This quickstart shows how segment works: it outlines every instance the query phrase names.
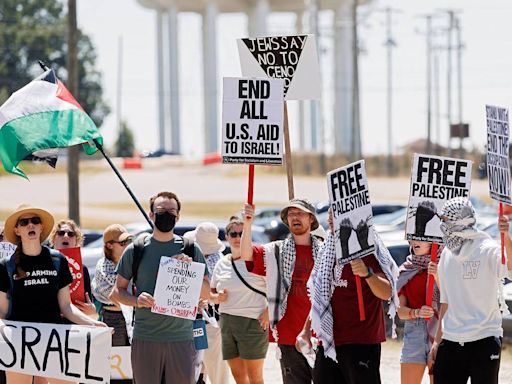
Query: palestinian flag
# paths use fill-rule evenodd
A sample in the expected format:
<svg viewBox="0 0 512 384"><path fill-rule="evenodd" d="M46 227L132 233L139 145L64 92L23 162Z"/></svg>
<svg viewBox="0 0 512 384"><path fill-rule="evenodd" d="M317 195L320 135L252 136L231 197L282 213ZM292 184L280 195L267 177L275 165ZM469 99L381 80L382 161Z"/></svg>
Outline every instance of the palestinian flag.
<svg viewBox="0 0 512 384"><path fill-rule="evenodd" d="M54 71L50 69L16 92L0 107L0 158L6 171L27 178L26 174L17 166L20 162L36 152L51 148L60 148L83 144L87 154L92 154L96 152L96 147L86 144L90 140L96 139L100 144L104 143L102 137L94 123L63 84L56 76Z"/></svg>

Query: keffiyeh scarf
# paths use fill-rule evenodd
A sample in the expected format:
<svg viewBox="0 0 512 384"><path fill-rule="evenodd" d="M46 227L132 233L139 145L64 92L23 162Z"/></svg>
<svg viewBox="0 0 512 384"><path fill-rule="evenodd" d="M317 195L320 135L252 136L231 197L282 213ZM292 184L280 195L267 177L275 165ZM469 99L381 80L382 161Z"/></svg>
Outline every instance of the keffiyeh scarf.
<svg viewBox="0 0 512 384"><path fill-rule="evenodd" d="M335 237L330 231L321 255L320 262L316 266L308 282L308 287L310 292L312 304L311 317L311 326L320 341L321 340L325 356L337 361L336 353L333 334L333 319L331 301L332 295L336 287L347 287L347 282L341 279L343 268L339 260L336 256L335 245ZM394 318L399 302L398 301L396 283L398 275L398 269L389 252L376 232L372 230L375 242L375 256L379 263L386 277L391 284L392 292L388 314Z"/></svg>
<svg viewBox="0 0 512 384"><path fill-rule="evenodd" d="M116 281L116 271L115 273L116 266L113 262L105 257L102 257L98 262L96 267L95 274L94 278L91 283L91 289L93 294L97 300L104 304L111 305L114 303L109 299L110 292L111 293Z"/></svg>
<svg viewBox="0 0 512 384"><path fill-rule="evenodd" d="M206 264L208 271L209 277L211 278L213 274L214 269L217 263L221 258L224 255L220 252L218 252L213 254L207 255L205 255Z"/></svg>
<svg viewBox="0 0 512 384"><path fill-rule="evenodd" d="M296 252L295 243L292 233L285 240L273 242L264 246L264 258L266 267L267 281L267 297L269 309L269 322L275 340L278 341L277 324L283 317L286 311L288 294L292 283L292 276L296 259ZM312 253L315 265L320 254L321 242L315 237L311 235L312 249Z"/></svg>

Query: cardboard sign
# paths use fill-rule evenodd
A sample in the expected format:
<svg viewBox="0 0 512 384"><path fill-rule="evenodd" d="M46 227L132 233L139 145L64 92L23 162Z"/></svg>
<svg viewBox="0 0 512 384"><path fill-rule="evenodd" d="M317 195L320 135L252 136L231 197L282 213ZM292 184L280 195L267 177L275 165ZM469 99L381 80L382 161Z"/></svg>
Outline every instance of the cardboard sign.
<svg viewBox="0 0 512 384"><path fill-rule="evenodd" d="M110 371L111 328L22 322L0 320L0 369L10 371L83 383L109 383Z"/></svg>
<svg viewBox="0 0 512 384"><path fill-rule="evenodd" d="M74 303L78 301L81 302L85 302L84 274L80 247L73 248L59 249L59 253L60 252L66 257L71 274L73 278L73 281L70 285L70 294L72 302Z"/></svg>
<svg viewBox="0 0 512 384"><path fill-rule="evenodd" d="M330 203L333 214L336 242L336 249L337 257L342 265L347 263L352 260L358 259L374 252L374 240L372 224L372 211L365 169L365 162L362 160L329 172L327 176Z"/></svg>
<svg viewBox="0 0 512 384"><path fill-rule="evenodd" d="M237 39L238 47L242 72L243 77L263 77L284 79L284 95L286 100L320 99L321 95L321 80L315 39L315 35L301 35L299 36L278 36Z"/></svg>
<svg viewBox="0 0 512 384"><path fill-rule="evenodd" d="M16 249L16 245L8 242L0 242L0 260L6 259L10 257L14 252Z"/></svg>
<svg viewBox="0 0 512 384"><path fill-rule="evenodd" d="M278 165L283 164L283 113L284 109L283 92L283 80L276 79L223 78L223 102L222 125L223 129L222 148L223 163L269 164Z"/></svg>
<svg viewBox="0 0 512 384"><path fill-rule="evenodd" d="M131 346L124 346L122 347L112 347L111 351L112 350L110 358L110 378L113 380L124 380L133 378L133 374L131 362Z"/></svg>
<svg viewBox="0 0 512 384"><path fill-rule="evenodd" d="M489 190L491 198L506 204L512 204L510 193L511 180L510 175L509 152L509 128L508 109L499 107L486 105L487 135L487 170L489 182Z"/></svg>
<svg viewBox="0 0 512 384"><path fill-rule="evenodd" d="M197 309L205 268L205 264L193 262L183 262L171 257L161 256L160 263L154 294L155 303L152 309L153 313L177 317L192 320L196 319Z"/></svg>
<svg viewBox="0 0 512 384"><path fill-rule="evenodd" d="M440 229L440 219L439 214L445 202L455 197L469 197L470 193L472 161L421 154L414 154L411 173L410 194L406 224L406 239L438 243L442 243L442 233Z"/></svg>

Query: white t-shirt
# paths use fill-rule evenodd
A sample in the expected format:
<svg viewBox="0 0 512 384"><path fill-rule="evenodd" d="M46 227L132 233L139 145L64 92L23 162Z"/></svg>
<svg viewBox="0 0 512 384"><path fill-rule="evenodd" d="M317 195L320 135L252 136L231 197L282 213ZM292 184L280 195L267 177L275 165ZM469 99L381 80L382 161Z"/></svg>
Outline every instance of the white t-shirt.
<svg viewBox="0 0 512 384"><path fill-rule="evenodd" d="M251 290L244 285L233 269L231 262L231 255L226 255L219 260L215 267L211 281L211 287L216 288L218 292L225 289L227 290L227 301L220 303L219 312L232 315L246 317L255 319L259 318L264 310L267 306L267 301L265 297ZM248 272L245 261L239 259L234 261L238 271L247 283L253 287L265 293L266 291L266 281L265 277Z"/></svg>
<svg viewBox="0 0 512 384"><path fill-rule="evenodd" d="M455 342L470 342L492 336L503 337L502 318L499 308L498 291L502 278L508 275L507 266L501 264L501 249L499 245L486 235L482 234L482 236L472 240L468 240L462 245L459 255L454 255L449 249L445 248L441 256L438 267L438 273L440 284L441 303L448 303L448 308L442 321L443 339Z"/></svg>

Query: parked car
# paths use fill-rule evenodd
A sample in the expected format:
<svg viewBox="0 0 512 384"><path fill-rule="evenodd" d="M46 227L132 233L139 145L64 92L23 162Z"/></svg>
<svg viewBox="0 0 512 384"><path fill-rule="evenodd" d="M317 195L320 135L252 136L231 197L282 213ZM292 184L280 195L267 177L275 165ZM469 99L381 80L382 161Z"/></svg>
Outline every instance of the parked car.
<svg viewBox="0 0 512 384"><path fill-rule="evenodd" d="M502 324L504 332L504 337L510 341L512 341L512 314L508 314L503 317L503 322ZM509 310L512 310L512 283L509 279L507 282L505 286L504 287L504 294L506 302L508 306Z"/></svg>
<svg viewBox="0 0 512 384"><path fill-rule="evenodd" d="M102 238L103 234L103 232L99 230L95 230L85 229L81 231L84 237L84 241L83 245L84 247L100 238Z"/></svg>

